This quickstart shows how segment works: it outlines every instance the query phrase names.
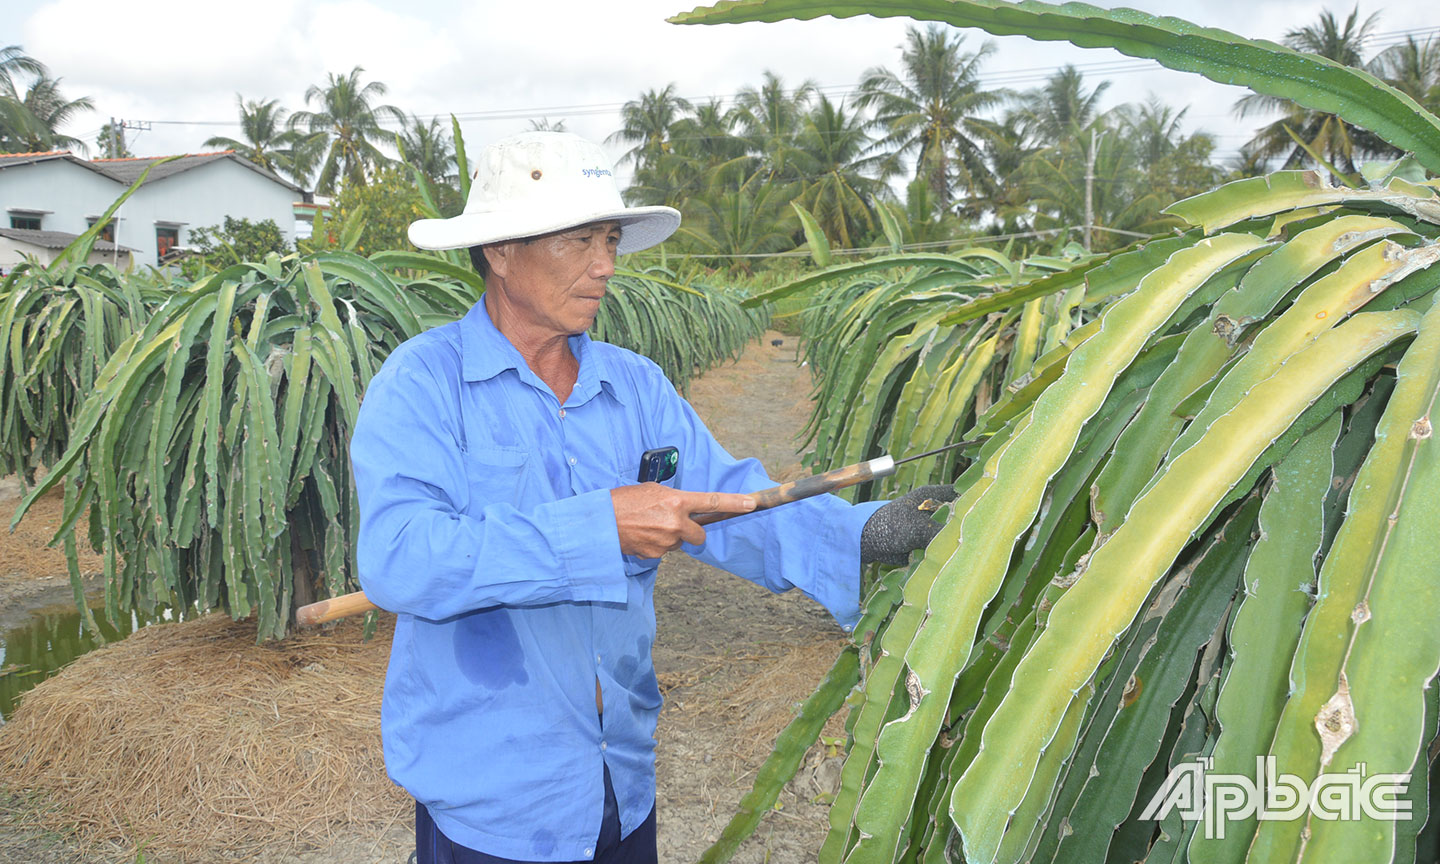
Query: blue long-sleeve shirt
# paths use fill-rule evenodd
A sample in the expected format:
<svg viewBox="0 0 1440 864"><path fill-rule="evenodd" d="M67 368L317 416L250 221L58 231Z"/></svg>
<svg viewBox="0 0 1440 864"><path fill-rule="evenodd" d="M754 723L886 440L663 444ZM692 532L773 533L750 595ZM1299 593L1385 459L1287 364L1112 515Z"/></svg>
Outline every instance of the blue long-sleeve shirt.
<svg viewBox="0 0 1440 864"><path fill-rule="evenodd" d="M658 560L621 555L609 489L634 483L642 451L674 445L682 457L671 485L688 490L747 492L775 485L755 459L735 460L720 446L654 363L631 352L578 335L569 340L580 366L575 388L562 405L491 321L482 301L459 321L433 329L398 346L369 385L350 447L362 515L358 553L361 586L378 606L398 613L381 712L385 762L391 778L427 807L443 834L462 845L505 858L560 861L592 858L603 809L602 763L610 768L624 836L646 818L654 802L654 734L662 700L650 655L655 629L653 591ZM881 502L853 506L831 495L709 526L704 546L684 545L687 553L779 592L798 586L848 627L858 618L860 527ZM597 678L603 695L603 726L594 701Z"/></svg>

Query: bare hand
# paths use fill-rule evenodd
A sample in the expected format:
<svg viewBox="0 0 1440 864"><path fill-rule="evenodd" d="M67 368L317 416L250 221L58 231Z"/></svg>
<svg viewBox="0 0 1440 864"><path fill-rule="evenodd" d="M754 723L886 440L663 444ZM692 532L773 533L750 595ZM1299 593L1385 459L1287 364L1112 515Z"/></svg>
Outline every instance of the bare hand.
<svg viewBox="0 0 1440 864"><path fill-rule="evenodd" d="M755 510L755 501L752 496L742 494L677 490L653 482L614 488L611 493L622 553L648 558L654 558L677 548L684 542L699 545L705 543L705 530L691 518L698 513L746 513Z"/></svg>

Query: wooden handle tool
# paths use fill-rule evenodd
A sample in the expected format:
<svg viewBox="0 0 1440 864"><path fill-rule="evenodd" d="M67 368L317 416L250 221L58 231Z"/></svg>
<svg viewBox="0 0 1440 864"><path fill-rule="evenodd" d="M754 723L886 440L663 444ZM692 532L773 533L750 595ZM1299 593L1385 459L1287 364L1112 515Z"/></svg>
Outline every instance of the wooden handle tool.
<svg viewBox="0 0 1440 864"><path fill-rule="evenodd" d="M368 598L363 591L357 591L306 605L299 608L296 612L297 624L302 627L310 627L347 617L362 614L378 608Z"/></svg>
<svg viewBox="0 0 1440 864"><path fill-rule="evenodd" d="M894 473L896 464L892 457L885 455L874 459L788 482L766 489L748 493L756 502L755 512L766 510L788 503L832 492L874 479L881 478ZM696 523L706 525L745 514L721 513L702 513L692 516Z"/></svg>
<svg viewBox="0 0 1440 864"><path fill-rule="evenodd" d="M770 488L749 493L756 501L756 508L752 513L770 509L788 503L849 487L870 480L887 476L895 471L896 461L886 454L877 458L786 483ZM302 627L309 627L376 609L363 592L355 592L301 607L296 611L297 624ZM723 513L700 513L693 516L695 522L707 525L745 514Z"/></svg>

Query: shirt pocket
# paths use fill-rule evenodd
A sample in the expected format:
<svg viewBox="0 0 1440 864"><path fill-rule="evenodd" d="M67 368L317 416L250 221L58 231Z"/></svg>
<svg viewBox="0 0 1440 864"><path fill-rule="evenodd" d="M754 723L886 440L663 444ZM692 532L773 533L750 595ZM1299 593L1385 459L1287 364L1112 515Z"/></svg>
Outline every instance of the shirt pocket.
<svg viewBox="0 0 1440 864"><path fill-rule="evenodd" d="M470 511L477 512L490 504L508 504L518 508L526 505L532 496L529 482L531 453L526 449L488 446L482 447L472 446L465 459L467 479L470 497Z"/></svg>

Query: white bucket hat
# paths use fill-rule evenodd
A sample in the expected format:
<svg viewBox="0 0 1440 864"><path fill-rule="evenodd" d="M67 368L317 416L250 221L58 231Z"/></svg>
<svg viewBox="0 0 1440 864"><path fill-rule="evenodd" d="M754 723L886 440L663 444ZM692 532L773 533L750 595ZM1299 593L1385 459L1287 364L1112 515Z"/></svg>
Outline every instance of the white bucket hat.
<svg viewBox="0 0 1440 864"><path fill-rule="evenodd" d="M418 248L442 250L474 246L544 234L594 222L614 220L622 224L619 254L646 249L663 241L679 227L681 214L673 208L662 206L628 207L624 204L607 157L599 146L571 133L540 131L519 134L493 143L481 154L463 213L448 219L422 219L411 224L407 235Z"/></svg>

